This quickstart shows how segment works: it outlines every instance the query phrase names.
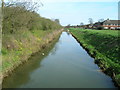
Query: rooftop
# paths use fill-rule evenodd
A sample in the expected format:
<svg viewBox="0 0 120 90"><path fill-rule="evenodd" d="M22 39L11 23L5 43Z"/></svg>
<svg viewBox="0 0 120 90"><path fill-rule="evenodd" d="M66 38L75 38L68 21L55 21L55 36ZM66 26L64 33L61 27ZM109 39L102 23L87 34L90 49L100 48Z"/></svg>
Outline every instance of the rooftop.
<svg viewBox="0 0 120 90"><path fill-rule="evenodd" d="M105 23L103 24L120 24L120 20L107 20L103 22Z"/></svg>

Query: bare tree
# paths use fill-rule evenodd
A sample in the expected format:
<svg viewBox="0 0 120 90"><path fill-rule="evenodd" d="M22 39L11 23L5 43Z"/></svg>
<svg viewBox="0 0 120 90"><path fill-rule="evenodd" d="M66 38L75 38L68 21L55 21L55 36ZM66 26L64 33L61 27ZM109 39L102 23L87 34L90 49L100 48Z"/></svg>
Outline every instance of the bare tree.
<svg viewBox="0 0 120 90"><path fill-rule="evenodd" d="M59 19L55 19L55 22L59 24L60 24L60 23Z"/></svg>
<svg viewBox="0 0 120 90"><path fill-rule="evenodd" d="M69 26L71 26L71 24L66 25Z"/></svg>
<svg viewBox="0 0 120 90"><path fill-rule="evenodd" d="M80 26L83 26L85 24L82 22L81 21Z"/></svg>
<svg viewBox="0 0 120 90"><path fill-rule="evenodd" d="M103 19L99 19L98 22L103 22L105 20Z"/></svg>
<svg viewBox="0 0 120 90"><path fill-rule="evenodd" d="M17 6L27 9L29 11L34 11L32 12L37 11L39 10L39 7L43 6L42 2L38 2L28 1L30 2L26 1L17 0L15 1L12 0L6 3L4 3L5 5L5 7L12 7L10 6L19 7ZM3 1L5 0L1 0Z"/></svg>
<svg viewBox="0 0 120 90"><path fill-rule="evenodd" d="M93 24L93 20L94 19L90 18L88 19L90 24L92 25Z"/></svg>

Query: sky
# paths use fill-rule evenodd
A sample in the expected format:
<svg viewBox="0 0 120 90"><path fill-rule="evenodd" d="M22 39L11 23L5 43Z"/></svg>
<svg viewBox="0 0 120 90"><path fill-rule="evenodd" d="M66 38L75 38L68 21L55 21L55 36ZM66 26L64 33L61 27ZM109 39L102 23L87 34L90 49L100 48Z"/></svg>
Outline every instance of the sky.
<svg viewBox="0 0 120 90"><path fill-rule="evenodd" d="M39 8L39 14L43 17L49 18L52 19L59 19L61 24L64 26L69 24L74 25L80 25L81 22L85 23L83 24L88 24L89 22L88 23L88 18L92 18L94 22L98 21L98 20L103 18L103 19L107 20L105 19L117 20L118 18L118 1L120 0L83 0L85 1L81 0L58 0L60 1L56 0L41 0L41 2L42 2L44 6Z"/></svg>
<svg viewBox="0 0 120 90"><path fill-rule="evenodd" d="M89 23L88 20L90 18L92 18L94 22L96 22L100 19L104 19L105 20L109 18L109 19L113 20L117 20L118 18L118 3L120 0L17 0L18 1L24 1L22 2L28 1L26 2L32 1L40 3L39 2L41 1L43 4L43 6L39 8L38 12L40 15L40 16L51 19L59 19L61 24L61 25L65 26L69 24L74 25L80 25L81 22L85 23L83 24L87 24Z"/></svg>

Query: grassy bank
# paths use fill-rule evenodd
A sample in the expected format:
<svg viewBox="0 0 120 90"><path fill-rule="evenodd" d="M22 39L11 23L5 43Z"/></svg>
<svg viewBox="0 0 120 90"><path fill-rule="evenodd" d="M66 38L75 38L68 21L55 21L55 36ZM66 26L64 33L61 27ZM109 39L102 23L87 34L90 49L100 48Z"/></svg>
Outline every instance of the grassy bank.
<svg viewBox="0 0 120 90"><path fill-rule="evenodd" d="M89 30L77 29L71 28L70 31L75 37L82 45L95 59L95 63L97 63L102 69L102 70L113 78L117 84L118 85L120 86L120 66L119 51L120 47L119 46L120 36L118 36L118 34L120 31L108 30Z"/></svg>
<svg viewBox="0 0 120 90"><path fill-rule="evenodd" d="M30 5L33 3L23 2L12 2L8 3L5 3L5 5L3 9L3 13L2 30L2 51L1 49L2 55L2 66L0 67L0 71L2 71L3 77L5 77L9 74L17 67L21 64L27 61L30 56L39 51L43 52L42 51L42 49L43 49L56 38L60 35L62 26L58 23L55 21L41 17L34 9L34 5ZM36 8L38 7L36 6L35 6Z"/></svg>
<svg viewBox="0 0 120 90"><path fill-rule="evenodd" d="M40 66L40 64L45 57L49 55L49 53L53 48L58 40L59 40L60 34L56 36L54 40L51 41L51 43L47 44L45 48L41 48L40 51L33 54L32 54L30 58L29 58L27 63L24 63L17 68L13 73L14 74L9 75L11 76L6 78L3 80L3 83L2 88L19 88L16 86L17 87L12 87L14 86L12 82L11 84L11 81L17 81L19 76L16 75L16 73L20 73L21 76L23 76L23 79L22 77L20 82L18 83L20 84L21 81L21 83L22 84L24 82L26 82L26 80L29 81L29 74L33 72L35 70ZM43 54L44 52L44 56Z"/></svg>
<svg viewBox="0 0 120 90"><path fill-rule="evenodd" d="M4 35L3 38L3 42L2 55L3 63L2 68L3 76L5 77L10 73L17 67L21 64L27 61L30 56L31 58L31 55L37 52L42 50L43 49L53 41L51 40L53 40L59 35L61 31L54 31L50 30L46 31L35 30L31 32L24 30L26 31L18 32L17 32L13 35Z"/></svg>

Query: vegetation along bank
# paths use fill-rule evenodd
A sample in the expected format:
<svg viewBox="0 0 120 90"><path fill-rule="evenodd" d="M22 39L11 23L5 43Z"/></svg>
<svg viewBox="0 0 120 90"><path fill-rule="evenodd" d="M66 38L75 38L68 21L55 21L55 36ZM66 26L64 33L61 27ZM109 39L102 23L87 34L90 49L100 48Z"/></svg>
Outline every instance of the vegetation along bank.
<svg viewBox="0 0 120 90"><path fill-rule="evenodd" d="M103 71L104 72L112 77L116 84L116 85L120 86L120 63L119 52L120 48L119 46L120 36L118 34L120 31L116 30L91 30L79 29L71 28L70 31L72 34L81 44L89 53L89 54L95 58L95 64L96 62Z"/></svg>
<svg viewBox="0 0 120 90"><path fill-rule="evenodd" d="M3 11L3 19L2 36L2 66L0 70L2 71L3 77L5 77L9 75L14 69L28 60L28 58L36 52L41 51L42 53L42 49L43 49L56 38L60 35L62 26L57 22L52 20L41 17L39 14L37 14L33 8L28 6L28 3L21 3L23 2L16 3L12 3L12 1L9 5L9 3L4 6ZM29 5L32 6L34 5ZM27 8L28 7L30 8ZM43 54L44 56L44 53Z"/></svg>

